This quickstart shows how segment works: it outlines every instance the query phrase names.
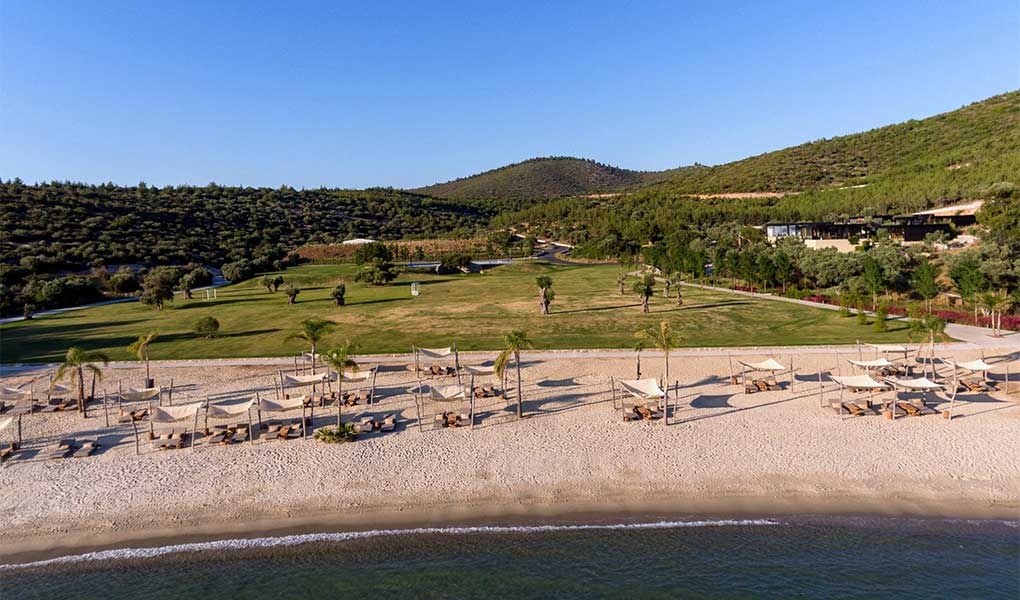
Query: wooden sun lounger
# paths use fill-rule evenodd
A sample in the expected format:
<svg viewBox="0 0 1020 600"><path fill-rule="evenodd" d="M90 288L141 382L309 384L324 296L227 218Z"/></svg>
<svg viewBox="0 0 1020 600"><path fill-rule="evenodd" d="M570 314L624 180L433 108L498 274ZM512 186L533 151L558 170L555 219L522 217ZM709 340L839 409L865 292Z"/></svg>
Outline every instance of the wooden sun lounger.
<svg viewBox="0 0 1020 600"><path fill-rule="evenodd" d="M184 433L172 429L167 433L154 435L151 441L152 447L161 450L168 449L180 449L183 445L185 437Z"/></svg>
<svg viewBox="0 0 1020 600"><path fill-rule="evenodd" d="M368 433L373 431L376 429L377 425L374 420L369 417L363 417L359 422L354 424L354 428L355 432L360 433Z"/></svg>
<svg viewBox="0 0 1020 600"><path fill-rule="evenodd" d="M961 379L960 384L969 391L977 393L990 391L990 388L984 380L974 379Z"/></svg>
<svg viewBox="0 0 1020 600"><path fill-rule="evenodd" d="M129 423L142 421L148 417L148 408L140 409L128 411L121 410L121 412L118 421L120 423Z"/></svg>
<svg viewBox="0 0 1020 600"><path fill-rule="evenodd" d="M383 419L379 427L381 431L385 432L394 430L396 425L395 416L392 414L387 414Z"/></svg>
<svg viewBox="0 0 1020 600"><path fill-rule="evenodd" d="M877 414L869 405L862 406L854 402L848 402L842 402L842 409L854 416L874 415Z"/></svg>

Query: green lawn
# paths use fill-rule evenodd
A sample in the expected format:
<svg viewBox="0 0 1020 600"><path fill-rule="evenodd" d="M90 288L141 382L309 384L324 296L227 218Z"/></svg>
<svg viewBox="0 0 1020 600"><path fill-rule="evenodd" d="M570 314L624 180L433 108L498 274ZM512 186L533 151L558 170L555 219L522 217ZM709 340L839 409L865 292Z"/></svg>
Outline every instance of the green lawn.
<svg viewBox="0 0 1020 600"><path fill-rule="evenodd" d="M114 360L131 358L126 348L139 335L158 327L161 336L152 349L152 359L269 356L293 355L303 348L297 340L285 340L302 319L315 315L334 320L339 324L332 340L355 339L364 353L408 352L412 344L436 347L456 343L461 350L491 350L500 347L502 333L519 326L527 330L538 348L631 348L635 342L635 330L668 318L684 337L684 346L749 346L851 343L858 339L874 342L896 342L908 339L905 325L891 323L891 332L881 334L833 311L786 303L686 288L684 307L675 307L673 299L652 298L652 314L643 315L635 295L620 296L616 290L617 266L569 266L530 264L499 267L484 274L449 275L403 273L391 286L373 287L352 283L353 267L346 265L305 265L282 273L289 283L302 288L296 305L287 305L284 292L268 293L254 280L220 289L217 301L178 299L160 312L135 302L64 313L0 326L0 362L56 361L71 344L106 351ZM550 316L540 316L534 279L539 272L552 275L556 297ZM197 339L191 332L192 323L209 314L221 322L221 335L214 339ZM341 278L347 280L347 306L334 308L328 293ZM422 295L414 299L409 292L411 281L422 282Z"/></svg>

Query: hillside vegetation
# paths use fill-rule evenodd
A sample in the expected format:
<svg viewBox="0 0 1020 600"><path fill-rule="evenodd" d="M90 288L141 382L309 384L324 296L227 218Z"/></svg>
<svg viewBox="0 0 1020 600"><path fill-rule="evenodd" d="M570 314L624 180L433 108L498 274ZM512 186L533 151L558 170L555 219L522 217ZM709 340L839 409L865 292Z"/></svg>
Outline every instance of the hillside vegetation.
<svg viewBox="0 0 1020 600"><path fill-rule="evenodd" d="M568 157L548 157L527 160L471 176L420 188L413 191L437 197L456 199L481 198L515 198L520 199L549 198L617 192L653 182L662 181L691 168L681 168L667 171L647 172L635 171L602 164L591 160Z"/></svg>

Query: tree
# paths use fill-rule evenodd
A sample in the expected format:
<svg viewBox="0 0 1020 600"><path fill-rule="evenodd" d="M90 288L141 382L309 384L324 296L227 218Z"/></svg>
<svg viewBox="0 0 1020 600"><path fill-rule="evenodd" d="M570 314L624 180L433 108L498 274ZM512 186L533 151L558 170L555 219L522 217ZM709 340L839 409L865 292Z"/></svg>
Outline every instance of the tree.
<svg viewBox="0 0 1020 600"><path fill-rule="evenodd" d="M278 291L279 287L285 283L284 278L280 275L276 275L272 280L272 290L274 293Z"/></svg>
<svg viewBox="0 0 1020 600"><path fill-rule="evenodd" d="M208 339L215 337L220 328L220 324L217 319L211 316L207 316L200 319L194 323L193 328L194 333Z"/></svg>
<svg viewBox="0 0 1020 600"><path fill-rule="evenodd" d="M926 310L930 313L932 310L932 301L941 292L938 278L941 270L931 262L926 260L921 262L912 274L911 281L913 288L925 301Z"/></svg>
<svg viewBox="0 0 1020 600"><path fill-rule="evenodd" d="M875 258L868 256L864 259L861 279L868 291L872 294L873 300L873 305L877 306L879 294L885 290L886 280L881 266Z"/></svg>
<svg viewBox="0 0 1020 600"><path fill-rule="evenodd" d="M517 418L523 418L522 383L520 357L520 353L525 349L533 348L533 343L529 338L525 330L521 329L515 329L505 335L505 348L496 358L494 366L495 374L499 380L503 380L506 367L512 356L516 367L517 381Z"/></svg>
<svg viewBox="0 0 1020 600"><path fill-rule="evenodd" d="M175 278L172 271L163 269L155 269L144 277L142 284L142 293L139 300L144 304L153 306L158 311L164 307L165 302L172 301L174 297L173 291L175 283Z"/></svg>
<svg viewBox="0 0 1020 600"><path fill-rule="evenodd" d="M298 332L288 335L287 340L297 339L301 339L308 342L311 346L312 362L312 374L315 374L316 362L317 346L320 341L335 328L336 323L332 321L313 316L300 322Z"/></svg>
<svg viewBox="0 0 1020 600"><path fill-rule="evenodd" d="M793 262L789 256L784 251L777 251L773 258L775 278L782 287L782 291L785 295L787 289L787 285L793 281L794 277L794 267Z"/></svg>
<svg viewBox="0 0 1020 600"><path fill-rule="evenodd" d="M540 275L536 277L536 284L539 288L539 297L541 314L545 315L549 314L549 306L553 299L554 293L552 289L552 280L550 276L546 275Z"/></svg>
<svg viewBox="0 0 1020 600"><path fill-rule="evenodd" d="M986 291L979 294L977 300L981 307L989 313L991 321L992 335L998 337L1000 334L999 328L1000 328L1002 314L1013 303L1008 295L1003 292Z"/></svg>
<svg viewBox="0 0 1020 600"><path fill-rule="evenodd" d="M658 326L648 327L639 331L638 336L644 339L652 346L660 350L664 353L664 368L662 382L662 389L668 391L664 400L664 415L663 420L664 426L668 421L668 405L669 357L670 351L678 345L681 339L680 335L673 331L669 322L664 320L659 322Z"/></svg>
<svg viewBox="0 0 1020 600"><path fill-rule="evenodd" d="M73 346L68 349L63 362L58 368L53 379L54 384L68 374L71 385L76 385L78 392L78 408L82 415L87 418L87 409L85 399L85 386L84 379L86 371L92 373L95 379L102 380L102 370L93 363L101 362L105 367L110 362L107 355L101 352L88 352L77 346Z"/></svg>
<svg viewBox="0 0 1020 600"><path fill-rule="evenodd" d="M178 287L182 292L186 299L192 299L192 291L195 287L199 287L205 283L206 279L205 274L209 275L209 280L211 280L211 275L203 268L198 268L184 275L179 282Z"/></svg>
<svg viewBox="0 0 1020 600"><path fill-rule="evenodd" d="M975 321L979 307L978 297L980 293L987 289L988 283L981 269L981 264L978 252L970 250L961 253L952 258L948 274L961 298L973 306Z"/></svg>
<svg viewBox="0 0 1020 600"><path fill-rule="evenodd" d="M523 244L525 253L525 256L533 256L537 245L537 241L536 237L532 235L529 235L524 238Z"/></svg>
<svg viewBox="0 0 1020 600"><path fill-rule="evenodd" d="M927 313L923 313L918 306L913 306L909 311L909 335L912 340L916 334L922 339L927 338L930 344L929 361L934 377L934 368L935 344L937 339L941 339L945 337L944 333L946 324L944 320L934 314Z"/></svg>
<svg viewBox="0 0 1020 600"><path fill-rule="evenodd" d="M397 277L398 271L392 263L376 258L363 266L361 271L356 275L355 280L377 286L385 285Z"/></svg>
<svg viewBox="0 0 1020 600"><path fill-rule="evenodd" d="M151 380L150 373L149 350L150 345L155 341L159 333L156 328L146 334L141 336L133 343L128 347L128 351L136 356L139 361L144 361L145 365L145 373L146 381Z"/></svg>
<svg viewBox="0 0 1020 600"><path fill-rule="evenodd" d="M330 294L333 300L335 306L344 306L345 304L346 285L343 283L336 285Z"/></svg>
<svg viewBox="0 0 1020 600"><path fill-rule="evenodd" d="M300 289L292 285L291 285L286 288L285 292L288 298L288 304L296 304L296 297L300 294Z"/></svg>
<svg viewBox="0 0 1020 600"><path fill-rule="evenodd" d="M354 262L359 265L363 265L378 260L384 262L391 262L393 259L391 249L381 242L373 242L359 245L355 251L353 258Z"/></svg>
<svg viewBox="0 0 1020 600"><path fill-rule="evenodd" d="M221 269L224 278L232 282L239 282L251 278L255 273L254 265L247 258L233 262L224 264Z"/></svg>
<svg viewBox="0 0 1020 600"><path fill-rule="evenodd" d="M353 341L347 340L326 350L322 356L323 361L337 374L338 385L342 386L344 372L347 371L354 373L358 372L360 366L350 357L356 352L356 345ZM337 402L337 428L341 428L342 387ZM315 352L313 343L313 375L314 373L314 358Z"/></svg>
<svg viewBox="0 0 1020 600"><path fill-rule="evenodd" d="M654 294L655 276L650 273L646 273L633 286L633 292L641 298L642 312L649 313L649 300Z"/></svg>
<svg viewBox="0 0 1020 600"><path fill-rule="evenodd" d="M875 309L875 319L873 323L874 330L877 332L886 332L888 329L888 306L883 302Z"/></svg>
<svg viewBox="0 0 1020 600"><path fill-rule="evenodd" d="M259 283L270 293L274 292L274 286L273 288L274 281L273 277L267 274L262 277Z"/></svg>
<svg viewBox="0 0 1020 600"><path fill-rule="evenodd" d="M626 272L621 272L617 278L617 283L620 295L625 295L625 285L628 275Z"/></svg>

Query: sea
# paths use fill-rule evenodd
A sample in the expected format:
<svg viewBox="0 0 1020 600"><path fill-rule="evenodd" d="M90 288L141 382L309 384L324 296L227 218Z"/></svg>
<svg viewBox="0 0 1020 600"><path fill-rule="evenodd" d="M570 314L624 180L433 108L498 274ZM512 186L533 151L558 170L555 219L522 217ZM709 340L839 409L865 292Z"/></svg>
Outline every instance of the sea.
<svg viewBox="0 0 1020 600"><path fill-rule="evenodd" d="M608 519L584 523L426 528L309 534L214 541L148 548L115 549L0 567L0 597L4 600L37 599L125 599L374 598L712 598L1020 599L1020 522L805 516L765 518Z"/></svg>

